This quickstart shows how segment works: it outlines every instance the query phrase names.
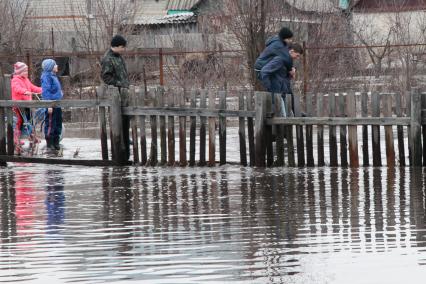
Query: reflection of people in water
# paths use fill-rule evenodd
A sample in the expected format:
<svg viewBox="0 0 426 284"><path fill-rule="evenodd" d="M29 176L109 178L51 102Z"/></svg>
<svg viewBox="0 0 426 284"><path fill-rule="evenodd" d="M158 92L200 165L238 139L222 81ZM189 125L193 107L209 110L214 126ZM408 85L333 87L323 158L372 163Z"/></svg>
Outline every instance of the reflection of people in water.
<svg viewBox="0 0 426 284"><path fill-rule="evenodd" d="M28 171L18 171L14 173L14 184L10 184L10 186L14 186L15 190L16 204L15 210L16 214L16 218L17 232L20 237L31 237L32 234L34 234L34 229L33 227L37 219L37 214L38 210L43 210L42 206L43 202L42 195L38 194L35 188L37 184L34 180L33 172Z"/></svg>
<svg viewBox="0 0 426 284"><path fill-rule="evenodd" d="M60 226L64 223L65 213L65 205L64 184L63 175L62 171L58 170L47 170L47 183L46 202L45 200L47 215L47 233L54 234L58 233Z"/></svg>

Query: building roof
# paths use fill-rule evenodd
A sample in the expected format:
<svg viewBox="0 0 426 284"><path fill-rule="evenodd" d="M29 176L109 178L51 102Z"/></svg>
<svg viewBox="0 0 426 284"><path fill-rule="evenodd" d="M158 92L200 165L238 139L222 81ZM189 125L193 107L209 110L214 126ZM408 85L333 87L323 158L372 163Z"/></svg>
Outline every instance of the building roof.
<svg viewBox="0 0 426 284"><path fill-rule="evenodd" d="M167 6L167 10L190 10L192 9L202 1L203 0L168 0Z"/></svg>
<svg viewBox="0 0 426 284"><path fill-rule="evenodd" d="M338 6L334 4L332 0L285 0L288 4L299 10L307 12L328 13L335 12L339 11Z"/></svg>
<svg viewBox="0 0 426 284"><path fill-rule="evenodd" d="M138 25L144 26L145 25L159 25L174 24L195 23L197 18L193 12L187 12L183 13L170 15L142 15L134 18L133 24Z"/></svg>
<svg viewBox="0 0 426 284"><path fill-rule="evenodd" d="M352 4L352 8L357 11L364 12L399 12L404 11L425 10L426 8L426 0L398 0L388 1L366 0L354 0Z"/></svg>

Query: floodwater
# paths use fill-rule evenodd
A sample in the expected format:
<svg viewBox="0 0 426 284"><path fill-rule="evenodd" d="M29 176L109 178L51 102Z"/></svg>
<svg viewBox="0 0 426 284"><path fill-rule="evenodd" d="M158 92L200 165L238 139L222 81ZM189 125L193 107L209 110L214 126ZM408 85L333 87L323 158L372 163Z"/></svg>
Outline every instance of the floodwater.
<svg viewBox="0 0 426 284"><path fill-rule="evenodd" d="M426 174L423 170L374 168L347 169L333 168L293 169L255 169L230 166L211 168L98 168L19 164L12 164L7 168L0 168L1 201L0 282L49 283L313 283L423 283L426 276L425 180Z"/></svg>

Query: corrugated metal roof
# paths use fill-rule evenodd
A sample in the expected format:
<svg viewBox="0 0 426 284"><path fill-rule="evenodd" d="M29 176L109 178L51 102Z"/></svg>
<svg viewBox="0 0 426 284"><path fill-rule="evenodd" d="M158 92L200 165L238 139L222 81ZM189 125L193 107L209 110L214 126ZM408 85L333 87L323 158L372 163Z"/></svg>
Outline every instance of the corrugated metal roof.
<svg viewBox="0 0 426 284"><path fill-rule="evenodd" d="M191 12L186 12L188 13L184 13L169 15L145 15L138 17L135 18L133 22L136 25L152 25L175 24L194 23L196 22L196 18L195 14Z"/></svg>
<svg viewBox="0 0 426 284"><path fill-rule="evenodd" d="M336 5L329 0L285 0L286 2L297 9L301 10L302 11L313 12L324 13L335 12L339 10L337 5Z"/></svg>
<svg viewBox="0 0 426 284"><path fill-rule="evenodd" d="M167 10L190 10L202 0L169 0L167 6Z"/></svg>

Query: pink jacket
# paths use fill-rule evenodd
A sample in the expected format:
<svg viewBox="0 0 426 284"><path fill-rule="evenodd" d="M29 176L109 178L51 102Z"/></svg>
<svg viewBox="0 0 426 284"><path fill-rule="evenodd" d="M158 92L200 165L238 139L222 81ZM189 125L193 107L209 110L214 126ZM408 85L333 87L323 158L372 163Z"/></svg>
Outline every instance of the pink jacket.
<svg viewBox="0 0 426 284"><path fill-rule="evenodd" d="M32 100L32 96L23 94L27 91L29 91L33 93L39 93L39 95L42 91L42 88L33 85L27 77L19 76L14 75L11 81L12 100Z"/></svg>

